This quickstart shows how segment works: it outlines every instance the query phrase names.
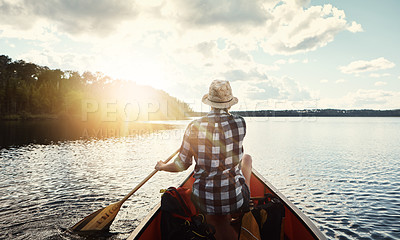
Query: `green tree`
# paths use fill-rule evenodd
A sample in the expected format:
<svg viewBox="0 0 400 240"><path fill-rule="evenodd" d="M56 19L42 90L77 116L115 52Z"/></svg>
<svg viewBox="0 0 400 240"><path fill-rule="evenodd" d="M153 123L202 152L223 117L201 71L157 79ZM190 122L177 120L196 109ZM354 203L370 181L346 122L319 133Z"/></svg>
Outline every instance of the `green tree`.
<svg viewBox="0 0 400 240"><path fill-rule="evenodd" d="M82 101L85 98L96 99L99 103L105 99L116 99L121 98L121 94L128 97L136 94L146 98L153 98L160 103L166 103L168 104L164 111L152 112L154 119L171 119L183 117L183 113L190 110L188 105L169 95L163 91L152 88L148 86L142 86L130 81L116 80L100 72L85 72L81 75L76 71L63 71L59 69L51 69L45 66L40 66L33 63L28 63L22 60L13 61L8 56L0 55L0 111L2 115L19 114L19 115L30 114L58 114L62 112L74 115L80 114Z"/></svg>

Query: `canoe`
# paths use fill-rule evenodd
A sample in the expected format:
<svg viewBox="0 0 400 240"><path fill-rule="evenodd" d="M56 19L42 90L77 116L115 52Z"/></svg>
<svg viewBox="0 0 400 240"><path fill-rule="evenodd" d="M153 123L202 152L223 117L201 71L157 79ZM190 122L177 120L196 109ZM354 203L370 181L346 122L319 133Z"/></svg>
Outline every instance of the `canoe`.
<svg viewBox="0 0 400 240"><path fill-rule="evenodd" d="M278 197L284 205L285 209L284 228L285 239L291 240L302 239L300 240L314 239L318 239L322 240L326 238L307 216L302 212L281 193L255 170L253 168L250 189L252 198L256 198L263 197L265 193L270 193ZM128 240L136 240L161 239L160 220L161 222L161 213L160 209L161 203L158 203L149 213L133 232L129 235ZM194 181L193 174L192 172L180 186L191 188Z"/></svg>

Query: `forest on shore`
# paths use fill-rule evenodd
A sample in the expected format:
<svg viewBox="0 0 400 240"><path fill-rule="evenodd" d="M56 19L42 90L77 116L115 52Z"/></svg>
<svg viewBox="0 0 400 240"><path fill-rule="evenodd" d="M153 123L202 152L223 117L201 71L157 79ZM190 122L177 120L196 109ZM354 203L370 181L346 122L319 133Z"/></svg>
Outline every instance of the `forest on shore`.
<svg viewBox="0 0 400 240"><path fill-rule="evenodd" d="M270 110L248 111L234 111L231 113L246 117L400 117L400 109L388 110L382 110L362 109L356 110L334 109L305 109L303 110Z"/></svg>
<svg viewBox="0 0 400 240"><path fill-rule="evenodd" d="M100 72L91 72L87 71L81 74L77 71L69 70L52 69L22 60L13 60L5 55L0 55L0 111L2 120L33 119L54 118L111 121L163 120L174 119L184 119L186 113L192 112L189 105L163 91L148 86L138 85L133 81L114 79Z"/></svg>

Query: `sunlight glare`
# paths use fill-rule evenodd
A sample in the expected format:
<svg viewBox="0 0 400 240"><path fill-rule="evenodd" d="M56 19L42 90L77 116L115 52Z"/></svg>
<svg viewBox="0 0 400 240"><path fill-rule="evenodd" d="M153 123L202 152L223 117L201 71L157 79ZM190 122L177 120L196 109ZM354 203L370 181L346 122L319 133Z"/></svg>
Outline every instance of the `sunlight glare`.
<svg viewBox="0 0 400 240"><path fill-rule="evenodd" d="M135 57L131 57L128 59L120 59L117 61L112 62L112 66L109 66L109 74L114 78L123 80L127 80L135 82L141 85L147 85L159 89L163 89L165 82L165 73L162 62L155 58L150 58L142 55Z"/></svg>

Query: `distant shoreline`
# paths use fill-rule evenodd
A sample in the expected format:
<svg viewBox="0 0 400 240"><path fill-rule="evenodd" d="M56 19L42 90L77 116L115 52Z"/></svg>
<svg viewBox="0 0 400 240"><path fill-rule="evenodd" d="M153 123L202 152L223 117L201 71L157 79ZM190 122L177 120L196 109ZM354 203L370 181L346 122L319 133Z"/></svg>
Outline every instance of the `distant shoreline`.
<svg viewBox="0 0 400 240"><path fill-rule="evenodd" d="M400 109L390 110L371 110L367 109L363 110L355 110L333 109L312 109L310 110L270 110L248 111L231 111L232 114L237 115L244 117L400 117ZM205 112L195 112L186 116L195 117L202 116L208 113Z"/></svg>
<svg viewBox="0 0 400 240"><path fill-rule="evenodd" d="M3 121L11 121L30 120L54 120L61 119L59 115L55 114L32 114L34 115L28 114L8 114L0 117L0 120Z"/></svg>
<svg viewBox="0 0 400 240"><path fill-rule="evenodd" d="M392 110L354 110L332 109L314 109L310 110L270 110L248 111L231 111L232 114L237 115L244 117L400 117L400 109ZM24 113L20 114L16 114L4 115L0 117L0 121L8 121L31 120L75 120L82 119L77 115L55 114L29 114ZM203 116L207 114L207 112L190 112L185 114L185 118L190 117L198 117ZM167 120L165 119L158 119L161 120ZM154 120L159 120L157 119L151 119Z"/></svg>

